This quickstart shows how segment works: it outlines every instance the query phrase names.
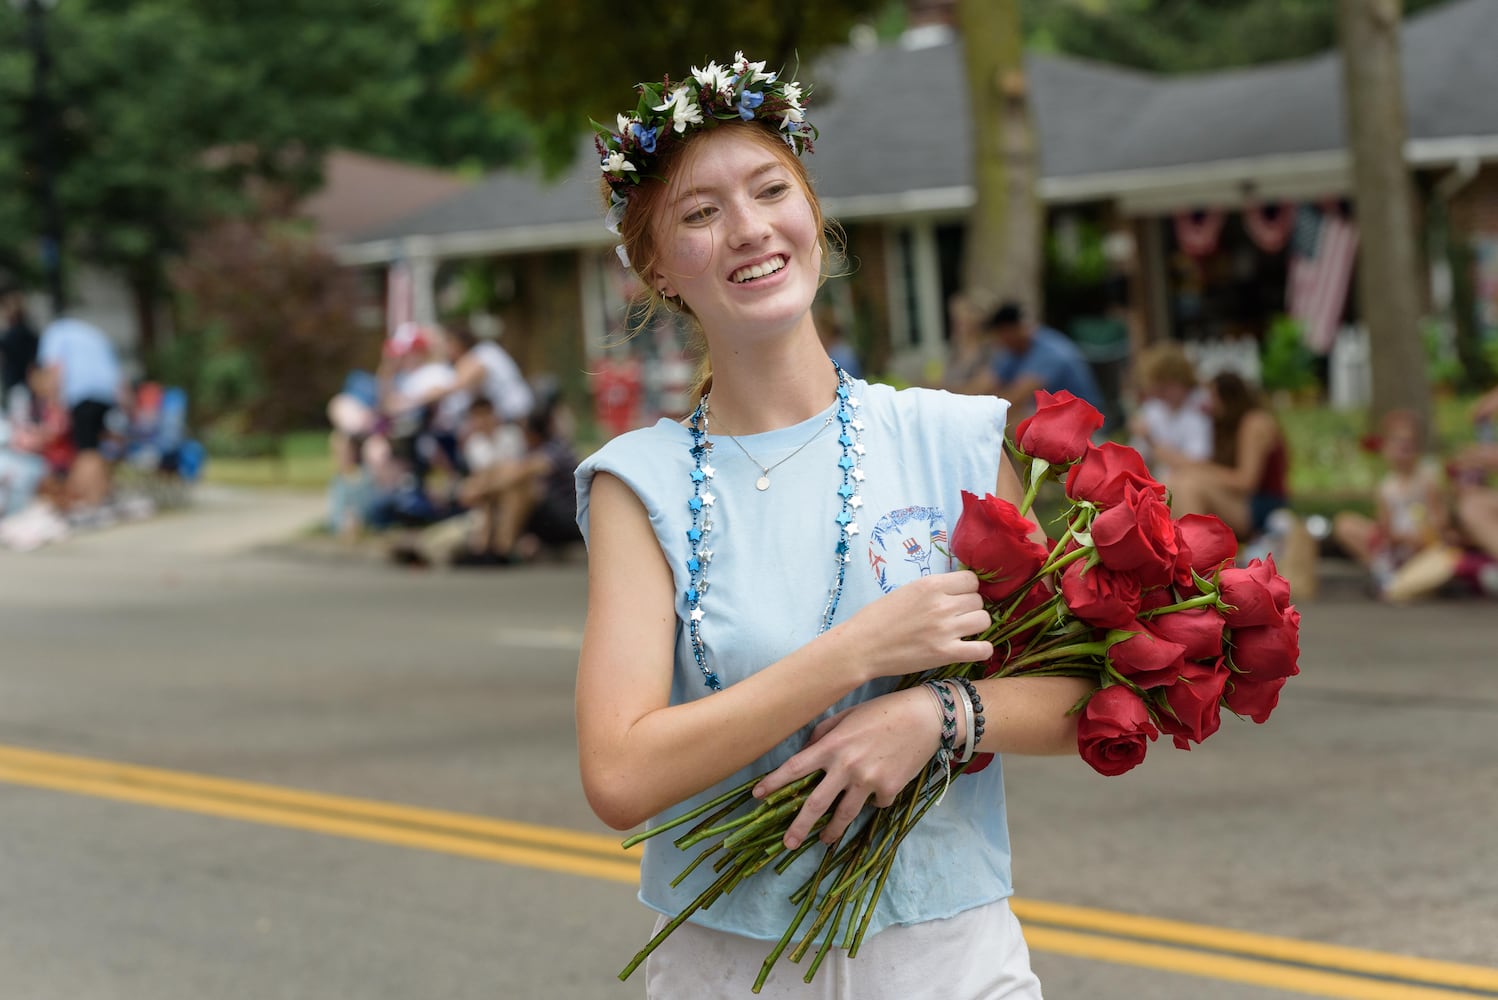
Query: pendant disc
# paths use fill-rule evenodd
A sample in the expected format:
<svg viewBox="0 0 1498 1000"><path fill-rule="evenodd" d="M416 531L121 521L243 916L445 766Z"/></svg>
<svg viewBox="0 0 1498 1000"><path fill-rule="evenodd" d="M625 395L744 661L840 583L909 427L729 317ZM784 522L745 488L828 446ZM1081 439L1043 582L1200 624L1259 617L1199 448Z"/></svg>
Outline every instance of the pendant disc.
<svg viewBox="0 0 1498 1000"><path fill-rule="evenodd" d="M757 491L767 491L770 485L770 481L767 476L762 476L757 479L755 484Z"/></svg>

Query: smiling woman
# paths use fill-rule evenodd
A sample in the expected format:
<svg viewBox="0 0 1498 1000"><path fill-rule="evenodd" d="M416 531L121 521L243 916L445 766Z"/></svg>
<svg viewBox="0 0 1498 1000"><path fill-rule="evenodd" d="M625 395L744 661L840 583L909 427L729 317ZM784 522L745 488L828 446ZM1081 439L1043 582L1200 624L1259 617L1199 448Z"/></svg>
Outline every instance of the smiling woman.
<svg viewBox="0 0 1498 1000"><path fill-rule="evenodd" d="M778 997L857 996L864 1000L930 995L933 981L953 1000L1040 996L1008 898L1012 892L1001 766L961 779L901 844L883 892L868 913L860 961L838 949L822 960L816 985L760 963L797 914L788 896L837 850L839 841L955 744L966 752L1075 753L1077 725L1067 712L1089 689L1071 677L991 678L966 688L898 687L901 676L948 664L989 659L993 646L970 638L989 624L975 574L955 567L946 553L964 491L1020 499L1019 483L1002 454L1006 401L865 384L832 363L818 335L811 307L832 255L819 201L801 160L814 135L797 85L740 56L724 67L710 62L673 87L642 85L638 106L599 133L599 155L610 218L651 308L672 307L695 320L711 368L687 422L666 421L616 437L577 469L579 522L589 543L589 600L577 685L577 719L583 788L599 817L618 829L662 825L768 773L753 795L815 784L784 836L788 864L747 876L708 910L692 906L716 874L662 837L646 842L639 897L662 916L645 971L650 997L721 996L724 983ZM840 940L853 919L839 914L817 934Z"/></svg>

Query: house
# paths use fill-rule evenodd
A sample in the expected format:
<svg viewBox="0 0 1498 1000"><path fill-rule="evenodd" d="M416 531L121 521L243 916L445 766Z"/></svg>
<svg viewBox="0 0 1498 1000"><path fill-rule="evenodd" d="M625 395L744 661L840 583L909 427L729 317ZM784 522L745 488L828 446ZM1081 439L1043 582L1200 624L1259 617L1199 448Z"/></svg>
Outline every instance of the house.
<svg viewBox="0 0 1498 1000"><path fill-rule="evenodd" d="M1167 335L1187 340L1262 333L1271 315L1285 311L1291 217L1299 205L1338 205L1352 195L1338 54L1330 52L1304 59L1215 73L1168 78L1066 57L1034 54L1027 59L1029 95L1040 151L1039 194L1049 214L1047 318L1069 328L1106 311L1118 313L1134 344ZM947 297L958 288L966 216L973 203L970 126L957 38L928 28L899 43L834 51L803 76L815 84L809 114L822 133L808 162L827 211L844 228L853 279L828 284L833 306L879 366L917 373L943 357ZM505 318L507 345L529 371L550 370L579 389L585 371L626 350L650 356L670 354L669 333L621 348L628 283L602 224L596 153L583 141L571 170L553 181L522 170L497 173L452 199L345 241L339 253L350 265L377 268L405 261L420 288L441 289L454 277L481 274L490 306ZM1456 0L1406 21L1403 38L1409 168L1423 198L1438 199L1476 254L1479 301L1489 324L1498 327L1498 166L1498 65L1487 56L1498 47L1498 5L1488 0ZM431 319L440 290L420 295ZM1337 323L1351 305L1334 301Z"/></svg>

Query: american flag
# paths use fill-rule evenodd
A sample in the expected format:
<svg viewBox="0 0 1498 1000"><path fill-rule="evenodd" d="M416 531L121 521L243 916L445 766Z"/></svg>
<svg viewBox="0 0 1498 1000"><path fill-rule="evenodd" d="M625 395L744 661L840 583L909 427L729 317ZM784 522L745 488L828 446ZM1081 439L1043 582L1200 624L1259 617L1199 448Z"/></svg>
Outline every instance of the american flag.
<svg viewBox="0 0 1498 1000"><path fill-rule="evenodd" d="M1319 354L1328 354L1338 331L1355 259L1358 235L1355 223L1336 212L1302 205L1297 214L1292 240L1287 285L1287 308L1290 315L1302 323L1308 347Z"/></svg>

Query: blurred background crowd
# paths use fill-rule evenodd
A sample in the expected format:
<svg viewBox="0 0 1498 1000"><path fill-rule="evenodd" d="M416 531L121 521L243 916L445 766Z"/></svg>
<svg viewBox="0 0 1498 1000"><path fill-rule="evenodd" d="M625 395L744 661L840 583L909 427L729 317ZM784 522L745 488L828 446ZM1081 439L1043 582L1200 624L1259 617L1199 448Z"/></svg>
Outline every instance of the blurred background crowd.
<svg viewBox="0 0 1498 1000"><path fill-rule="evenodd" d="M680 315L641 316L605 228L588 120L613 121L615 96L651 73L745 50L816 82L807 104L825 135L807 162L841 231L841 262L819 297L816 320L831 355L862 378L1007 396L1024 409L1037 389L1087 397L1107 415L1106 436L1138 447L1184 509L1218 513L1238 531L1246 558L1272 552L1306 594L1327 557L1343 558L1377 598L1498 594L1498 444L1498 125L1485 98L1497 83L1498 6L1484 0L1407 0L1391 25L1372 1L1242 0L1210 5L1156 0L846 0L809 7L782 0L706 19L665 13L647 35L600 0L556 10L514 0L329 0L273 6L188 0L14 0L0 9L0 545L26 550L186 503L200 480L326 490L325 537L347 546L375 545L400 564L505 567L576 553L571 467L607 437L687 411L696 357Z"/></svg>

